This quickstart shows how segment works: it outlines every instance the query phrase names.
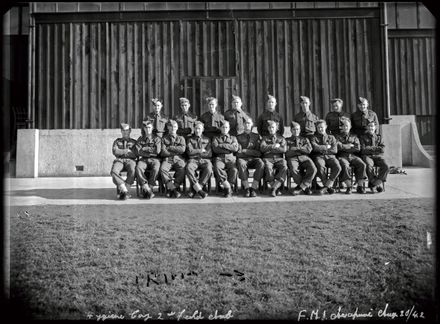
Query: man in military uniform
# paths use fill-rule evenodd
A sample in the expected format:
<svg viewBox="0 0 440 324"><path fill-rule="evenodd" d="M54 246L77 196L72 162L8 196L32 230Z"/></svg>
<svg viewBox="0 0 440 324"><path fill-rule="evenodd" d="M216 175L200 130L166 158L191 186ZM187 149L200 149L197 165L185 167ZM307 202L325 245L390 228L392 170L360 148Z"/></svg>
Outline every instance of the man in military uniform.
<svg viewBox="0 0 440 324"><path fill-rule="evenodd" d="M311 102L309 98L305 96L300 96L300 103L302 111L294 116L293 121L297 122L300 126L301 132L300 136L311 138L314 134L316 130L315 123L320 119L316 115L311 112L310 108Z"/></svg>
<svg viewBox="0 0 440 324"><path fill-rule="evenodd" d="M261 155L260 146L261 140L259 135L252 132L253 122L249 116L244 123L244 132L236 136L239 145L239 149L236 155L237 159L238 174L245 191L244 197L257 197L256 190L258 189L260 181L264 174L264 164L260 157ZM248 180L249 178L249 168L255 169L253 176L253 181L251 187Z"/></svg>
<svg viewBox="0 0 440 324"><path fill-rule="evenodd" d="M197 120L197 116L196 115L189 112L190 104L188 99L186 98L179 98L180 101L181 113L175 116L173 119L177 121L178 125L177 135L187 138L194 132L194 124Z"/></svg>
<svg viewBox="0 0 440 324"><path fill-rule="evenodd" d="M217 99L212 97L206 98L209 110L201 115L200 120L204 125L204 135L208 137L211 140L216 136L220 134L220 129L221 125L224 120L224 116L216 110L218 103Z"/></svg>
<svg viewBox="0 0 440 324"><path fill-rule="evenodd" d="M113 142L112 151L116 158L113 163L111 173L113 183L117 186L118 198L125 200L129 198L129 190L135 179L136 155L134 151L136 142L133 138L130 138L131 130L130 126L125 123L121 123L120 125L122 137L117 139ZM125 170L127 173L127 177L125 181L120 177L120 172Z"/></svg>
<svg viewBox="0 0 440 324"><path fill-rule="evenodd" d="M326 115L325 119L328 126L327 128L327 132L332 135L336 136L336 135L340 134L342 126L342 119L345 118L351 119L351 115L348 113L342 110L343 102L343 100L339 98L335 98L330 100L331 103L331 107L332 111L331 111Z"/></svg>
<svg viewBox="0 0 440 324"><path fill-rule="evenodd" d="M267 121L269 135L263 136L260 147L263 157L263 161L265 165L265 170L266 182L271 186L271 196L274 197L281 194L279 189L286 179L287 173L287 164L284 155L287 149L286 139L282 136L277 134L278 123L274 121Z"/></svg>
<svg viewBox="0 0 440 324"><path fill-rule="evenodd" d="M351 125L351 121L347 118L342 118L342 124L341 133L335 136L337 141L337 149L338 151L337 156L341 166L340 181L346 183L346 194L351 194L352 189L351 186L351 178L350 171L352 166L354 167L355 177L357 184L357 193L366 193L363 184L367 174L365 173L366 165L358 156L354 155L360 152L360 143L358 137L355 135L350 133Z"/></svg>
<svg viewBox="0 0 440 324"><path fill-rule="evenodd" d="M299 135L301 130L299 123L291 121L291 128L292 136L286 139L287 146L286 157L288 169L290 170L294 181L297 186L292 191L293 196L302 193L308 195L312 195L311 188L312 182L316 174L317 170L315 165L309 156L312 150L312 147L308 138ZM301 175L301 171L305 171L304 177Z"/></svg>
<svg viewBox="0 0 440 324"><path fill-rule="evenodd" d="M365 162L366 166L366 171L368 179L369 184L369 188L374 192L375 187L378 192L382 192L383 190L382 184L386 181L387 176L389 172L389 167L386 163L383 157L384 151L385 146L382 140L381 135L376 133L376 124L373 120L367 124L367 132L360 137L361 153L361 159ZM374 166L379 166L377 177L374 171Z"/></svg>
<svg viewBox="0 0 440 324"><path fill-rule="evenodd" d="M204 130L204 126L202 122L196 121L194 127L194 135L193 135L187 139L187 154L189 158L186 167L186 173L190 181L191 189L188 194L190 198L194 197L196 193L200 195L201 198L205 198L208 194L203 188L206 186L212 174L212 165L211 160L212 154L211 143L210 139L202 134ZM198 180L196 174L197 169L201 172Z"/></svg>
<svg viewBox="0 0 440 324"><path fill-rule="evenodd" d="M375 122L378 128L379 123L377 115L374 111L368 109L369 105L368 100L362 97L359 97L359 101L357 106L358 110L351 115L352 128L352 132L358 136L359 138L367 132L369 122Z"/></svg>
<svg viewBox="0 0 440 324"><path fill-rule="evenodd" d="M277 104L276 98L272 95L268 95L266 106L266 110L258 117L257 122L257 127L258 133L262 136L269 136L268 125L268 121L275 121L278 125L277 134L283 137L284 131L284 123L283 119L279 113L274 110Z"/></svg>
<svg viewBox="0 0 440 324"><path fill-rule="evenodd" d="M212 140L212 149L215 155L214 160L214 173L220 187L223 188L225 197L231 197L232 195L231 183L235 183L237 176L236 158L234 154L238 151L238 143L236 137L229 134L230 126L229 121L223 121L220 130L221 130L221 134Z"/></svg>
<svg viewBox="0 0 440 324"><path fill-rule="evenodd" d="M167 197L178 198L181 196L179 188L185 179L185 168L186 164L184 158L182 156L186 149L186 143L184 137L177 135L178 125L175 120L168 120L168 132L163 136L162 141L161 150L162 162L160 168L160 172L163 182L166 186L167 190ZM170 173L171 169L175 171L174 180L174 184Z"/></svg>
<svg viewBox="0 0 440 324"><path fill-rule="evenodd" d="M153 98L152 100L154 108L154 111L149 114L146 118L145 120L151 121L153 126L153 132L156 136L161 137L163 136L164 132L166 132L166 124L168 120L168 117L163 114L162 114L161 110L163 106L162 102L158 99L157 98Z"/></svg>
<svg viewBox="0 0 440 324"><path fill-rule="evenodd" d="M325 120L319 120L316 124L316 132L311 140L312 150L312 158L317 168L317 176L322 180L324 187L318 191L320 195L326 192L330 194L334 194L333 184L341 171L341 167L335 156L337 153L337 142L334 136L326 133L327 126ZM328 177L326 167L330 169L330 174Z"/></svg>
<svg viewBox="0 0 440 324"><path fill-rule="evenodd" d="M160 163L159 155L161 150L161 138L153 134L153 125L151 121L143 121L143 125L141 130L141 134L136 143L136 151L139 158L136 168L136 175L143 192L144 197L150 199L154 197L154 194L152 189L159 173ZM146 179L145 171L149 171L149 177Z"/></svg>
<svg viewBox="0 0 440 324"><path fill-rule="evenodd" d="M243 133L244 129L244 124L249 116L248 113L242 110L242 101L240 97L233 95L232 108L224 112L224 116L225 120L229 121L230 125L230 134L234 136Z"/></svg>

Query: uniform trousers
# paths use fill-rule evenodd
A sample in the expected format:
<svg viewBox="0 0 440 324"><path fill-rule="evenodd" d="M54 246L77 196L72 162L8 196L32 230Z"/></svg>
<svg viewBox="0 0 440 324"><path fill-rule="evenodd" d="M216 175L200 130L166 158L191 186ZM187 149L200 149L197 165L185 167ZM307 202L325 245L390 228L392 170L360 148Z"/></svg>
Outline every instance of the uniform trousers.
<svg viewBox="0 0 440 324"><path fill-rule="evenodd" d="M263 176L264 174L264 162L259 158L238 158L237 161L238 172L239 178L243 181L248 181L249 175L249 173L248 168L255 169L253 176L253 180L259 182Z"/></svg>
<svg viewBox="0 0 440 324"><path fill-rule="evenodd" d="M286 180L287 174L287 164L285 159L283 158L276 157L272 157L270 158L263 158L263 160L265 167L265 177L266 182L271 182L275 180L273 179L277 180L282 183Z"/></svg>
<svg viewBox="0 0 440 324"><path fill-rule="evenodd" d="M350 171L352 165L354 168L356 182L357 181L366 179L366 166L362 159L354 155L349 155L347 156L342 156L338 157L339 162L341 166L340 181L343 182L349 180L351 180Z"/></svg>
<svg viewBox="0 0 440 324"><path fill-rule="evenodd" d="M187 163L186 168L186 173L190 182L191 187L198 183L202 186L206 185L209 180L211 176L213 171L212 164L210 159L198 158L190 158ZM198 180L196 174L197 169L201 172Z"/></svg>
<svg viewBox="0 0 440 324"><path fill-rule="evenodd" d="M171 169L175 171L174 178L174 183L176 187L179 187L181 183L183 183L185 175L185 169L186 163L182 158L178 156L173 156L175 157L170 157L164 158L161 164L160 169L160 174L162 178L164 185L173 180L170 174Z"/></svg>
<svg viewBox="0 0 440 324"><path fill-rule="evenodd" d="M134 181L135 177L135 175L136 161L135 161L131 159L118 159L113 162L113 163L111 171L112 180L115 185L119 186L125 183L126 182L128 185L132 185ZM127 173L127 177L125 181L123 179L119 176L122 171L126 171Z"/></svg>
<svg viewBox="0 0 440 324"><path fill-rule="evenodd" d="M378 155L372 155L368 156L364 155L362 158L366 165L366 171L368 179L370 184L374 184L377 180L381 180L382 182L386 181L387 176L389 172L389 167L386 163L383 157ZM374 166L378 166L378 171L377 178L374 171Z"/></svg>
<svg viewBox="0 0 440 324"><path fill-rule="evenodd" d="M287 161L288 168L291 172L293 180L298 186L302 184L307 187L310 187L315 176L317 172L317 168L310 157L303 155L304 156L299 156L288 158ZM301 173L302 170L305 170L305 174L303 176Z"/></svg>
<svg viewBox="0 0 440 324"><path fill-rule="evenodd" d="M317 169L317 175L322 181L324 185L328 187L332 187L335 180L341 171L341 167L336 157L314 156L313 160ZM330 168L330 175L327 176L326 167Z"/></svg>
<svg viewBox="0 0 440 324"><path fill-rule="evenodd" d="M217 157L214 160L214 173L216 177L220 184L226 182L224 181L228 181L230 184L235 183L237 176L238 171L236 165L236 161L235 157L232 159L228 159Z"/></svg>
<svg viewBox="0 0 440 324"><path fill-rule="evenodd" d="M154 186L155 182L157 179L159 172L160 166L160 162L159 158L152 157L150 158L143 158L139 160L136 166L136 174L138 181L141 186L147 183L151 186ZM148 171L149 171L148 179L147 179L145 174L147 170Z"/></svg>

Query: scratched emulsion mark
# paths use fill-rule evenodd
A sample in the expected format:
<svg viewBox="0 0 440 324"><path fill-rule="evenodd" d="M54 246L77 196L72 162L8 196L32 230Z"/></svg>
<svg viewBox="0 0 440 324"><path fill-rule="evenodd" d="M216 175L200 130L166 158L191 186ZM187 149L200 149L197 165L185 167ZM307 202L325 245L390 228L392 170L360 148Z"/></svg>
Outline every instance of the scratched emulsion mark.
<svg viewBox="0 0 440 324"><path fill-rule="evenodd" d="M172 273L157 273L153 271L146 274L146 286L148 287L156 285L166 284L170 284L176 280L185 280L191 277L197 277L198 273L194 271L190 271L186 273L182 272L178 274ZM245 275L243 272L233 269L232 273L228 272L220 272L218 276L229 277L233 279L237 278L241 282L246 281ZM135 275L135 285L139 286L141 279L145 279L145 275Z"/></svg>
<svg viewBox="0 0 440 324"><path fill-rule="evenodd" d="M198 273L194 271L190 271L186 273L182 272L180 274L170 273L169 274L165 273L159 274L153 271L147 273L146 279L147 281L145 286L150 287L150 283L152 285L169 284L176 280L184 280L189 277L192 276L198 276ZM146 278L142 275L138 276L136 274L135 279L135 284L139 286L139 278Z"/></svg>

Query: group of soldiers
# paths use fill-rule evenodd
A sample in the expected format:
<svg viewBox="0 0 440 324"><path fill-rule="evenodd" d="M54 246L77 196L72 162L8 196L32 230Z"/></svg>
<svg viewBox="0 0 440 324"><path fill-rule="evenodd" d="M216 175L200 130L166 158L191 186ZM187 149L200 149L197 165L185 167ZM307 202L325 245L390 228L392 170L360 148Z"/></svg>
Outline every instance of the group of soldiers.
<svg viewBox="0 0 440 324"><path fill-rule="evenodd" d="M190 186L188 196L205 198L208 194L208 183L213 172L219 188L226 197L231 197L238 176L244 189L244 197L255 197L262 178L273 197L280 195L280 190L289 175L297 185L290 191L294 195L303 194L312 195L312 188L319 194L333 194L336 178L346 186L345 194L352 194L353 184L351 170L355 170L356 193L365 194L365 182L368 178L368 187L373 191L382 192L389 168L383 157L384 143L378 131L379 122L376 113L368 108L368 99L359 97L358 110L352 114L342 111L343 100L336 98L331 100L331 110L324 119L320 119L310 110L311 100L305 96L300 97L301 112L295 115L291 124L292 137L284 138L284 119L275 111L277 100L269 94L265 111L257 119L256 125L258 133L253 132L254 123L249 114L242 109L241 97L233 96L232 107L222 115L217 109L217 99L212 97L206 98L208 110L199 117L189 112L190 104L188 98L180 98L181 113L169 120L162 112L162 101L153 98L154 111L142 122L141 135L136 141L130 137L131 129L128 124L121 123L122 136L113 142L113 153L116 157L113 163L111 174L120 199L127 199L130 195L130 189L136 179L141 188L143 197L150 199L154 197L153 188L159 176L166 187L166 197L179 198L182 194L180 187L188 176ZM249 181L249 169L254 169L252 181ZM124 180L120 174L124 169L128 176ZM317 176L324 186L319 186L316 181Z"/></svg>

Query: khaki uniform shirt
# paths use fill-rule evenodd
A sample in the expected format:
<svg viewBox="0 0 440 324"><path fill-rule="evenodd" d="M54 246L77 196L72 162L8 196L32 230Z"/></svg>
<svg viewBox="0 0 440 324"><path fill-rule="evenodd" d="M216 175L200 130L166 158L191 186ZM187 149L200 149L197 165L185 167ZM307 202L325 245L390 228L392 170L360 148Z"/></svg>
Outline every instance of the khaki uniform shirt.
<svg viewBox="0 0 440 324"><path fill-rule="evenodd" d="M326 159L330 158L334 158L337 153L337 143L336 138L332 135L325 134L323 135L319 134L315 134L311 139L312 151L312 155L315 156L320 156L325 158ZM327 149L327 145L331 145L331 147Z"/></svg>
<svg viewBox="0 0 440 324"><path fill-rule="evenodd" d="M218 134L220 134L220 129L221 125L224 120L224 116L216 111L213 115L210 111L208 111L201 115L200 119L204 124L204 134L210 138Z"/></svg>
<svg viewBox="0 0 440 324"><path fill-rule="evenodd" d="M344 134L340 133L342 134L336 135L336 136L338 152L338 157L343 157L347 158L356 153L360 152L360 143L359 138L355 135L350 133L348 134ZM355 145L352 147L349 145L351 144Z"/></svg>
<svg viewBox="0 0 440 324"><path fill-rule="evenodd" d="M257 128L258 132L261 136L265 136L269 135L268 126L268 125L267 121L271 120L275 121L279 123L279 128L276 133L280 135L281 136L283 136L284 132L284 123L283 119L279 113L275 111L271 112L267 110L266 110L258 117L257 124Z"/></svg>
<svg viewBox="0 0 440 324"><path fill-rule="evenodd" d="M239 147L236 137L229 134L224 135L220 135L215 137L212 142L212 147L215 154L215 157L225 159L226 161L230 161L235 160L234 152L235 153L238 151Z"/></svg>
<svg viewBox="0 0 440 324"><path fill-rule="evenodd" d="M379 124L377 114L371 110L367 110L366 114L359 110L358 110L351 115L352 127L352 132L359 136L359 137L367 132L367 127L369 122L374 121L375 121L377 127L376 132L379 127Z"/></svg>
<svg viewBox="0 0 440 324"><path fill-rule="evenodd" d="M194 131L194 125L197 120L197 116L189 112L187 113L183 113L179 114L174 117L174 120L176 120L178 124L178 128L177 133L179 135L186 136L192 134Z"/></svg>
<svg viewBox="0 0 440 324"><path fill-rule="evenodd" d="M308 138L300 136L294 137L296 136L292 136L286 139L287 144L286 159L289 158L296 157L301 158L299 157L307 156L311 153L312 149L311 143L310 142ZM299 160L302 162L300 158Z"/></svg>
<svg viewBox="0 0 440 324"><path fill-rule="evenodd" d="M383 155L385 146L382 140L382 139L381 135L377 134L370 134L366 133L360 137L360 146L361 154L364 155Z"/></svg>
<svg viewBox="0 0 440 324"><path fill-rule="evenodd" d="M189 157L195 159L200 158L209 159L212 157L211 140L207 137L203 135L199 137L195 135L192 135L191 137L187 139L187 153ZM203 152L203 150L204 149L207 151Z"/></svg>
<svg viewBox="0 0 440 324"><path fill-rule="evenodd" d="M162 139L161 154L165 161L165 159L169 160L168 158L173 161L174 161L173 157L178 157L182 159L183 159L182 155L185 151L186 149L186 144L185 140L183 136L166 134Z"/></svg>
<svg viewBox="0 0 440 324"><path fill-rule="evenodd" d="M263 155L263 158L283 158L285 152L286 152L287 148L287 144L285 138L279 135L266 135L268 136L263 136L260 147L260 149ZM280 147L276 148L275 145L280 143Z"/></svg>
<svg viewBox="0 0 440 324"><path fill-rule="evenodd" d="M146 137L140 136L137 141L136 144L136 149L137 155L141 157L142 158L148 158L153 157L157 158L159 156L161 149L161 138L155 135L151 136L153 137Z"/></svg>
<svg viewBox="0 0 440 324"><path fill-rule="evenodd" d="M228 109L230 110L225 111L224 116L225 120L229 121L230 125L230 131L229 133L234 136L236 136L244 132L244 124L247 119L249 116L247 113L242 110Z"/></svg>
<svg viewBox="0 0 440 324"><path fill-rule="evenodd" d="M350 119L352 115L348 113L343 111L339 112L336 112L332 111L327 114L325 119L327 124L327 129L328 133L332 135L336 135L340 134L342 125L341 121L343 117Z"/></svg>
<svg viewBox="0 0 440 324"><path fill-rule="evenodd" d="M123 159L129 159L136 160L137 157L135 151L136 140L132 138L127 139L121 138L117 138L113 143L112 150L114 156L115 154L116 160L123 162Z"/></svg>
<svg viewBox="0 0 440 324"><path fill-rule="evenodd" d="M162 114L156 115L154 111L146 117L145 121L151 121L153 124L153 134L158 134L156 135L162 136L167 130L166 125L168 121L168 117Z"/></svg>
<svg viewBox="0 0 440 324"><path fill-rule="evenodd" d="M303 136L309 136L314 134L316 130L315 124L319 119L316 115L309 111L306 113L302 112L299 113L294 116L293 121L297 122L301 127L301 131L300 135Z"/></svg>
<svg viewBox="0 0 440 324"><path fill-rule="evenodd" d="M253 158L260 157L261 153L260 148L261 140L259 135L251 132L252 133L246 134L248 133L242 133L238 135L237 136L237 141L239 145L239 149L236 155L239 158Z"/></svg>

